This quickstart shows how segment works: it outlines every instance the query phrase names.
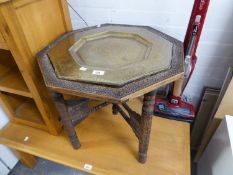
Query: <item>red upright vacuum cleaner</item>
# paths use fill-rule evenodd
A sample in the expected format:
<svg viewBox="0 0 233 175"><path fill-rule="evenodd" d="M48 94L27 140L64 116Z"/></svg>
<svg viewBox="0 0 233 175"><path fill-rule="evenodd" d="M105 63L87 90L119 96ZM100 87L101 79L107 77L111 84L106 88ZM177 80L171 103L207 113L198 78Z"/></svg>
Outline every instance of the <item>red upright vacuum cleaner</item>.
<svg viewBox="0 0 233 175"><path fill-rule="evenodd" d="M154 111L155 115L172 119L190 122L194 120L195 116L195 112L192 104L182 101L181 97L187 84L189 81L195 67L196 61L197 61L196 52L202 30L204 23L210 0L195 0L192 12L186 34L184 42L184 51L185 55L184 62L184 73L183 78L173 84L171 89L173 93L170 93L167 98L156 98L155 106Z"/></svg>

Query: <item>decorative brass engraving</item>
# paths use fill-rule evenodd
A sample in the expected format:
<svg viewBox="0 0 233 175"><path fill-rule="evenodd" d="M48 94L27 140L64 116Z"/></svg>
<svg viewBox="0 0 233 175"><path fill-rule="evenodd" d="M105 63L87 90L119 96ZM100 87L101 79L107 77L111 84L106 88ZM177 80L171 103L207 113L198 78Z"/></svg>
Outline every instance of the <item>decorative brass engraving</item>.
<svg viewBox="0 0 233 175"><path fill-rule="evenodd" d="M100 33L83 37L74 44L69 50L71 54L74 59L80 66L92 68L101 69L100 68L105 70L110 69L121 69L122 67L126 67L138 62L142 61L145 59L147 59L150 53L152 43L149 42L140 36L136 34L129 33L111 32L106 32L104 33Z"/></svg>

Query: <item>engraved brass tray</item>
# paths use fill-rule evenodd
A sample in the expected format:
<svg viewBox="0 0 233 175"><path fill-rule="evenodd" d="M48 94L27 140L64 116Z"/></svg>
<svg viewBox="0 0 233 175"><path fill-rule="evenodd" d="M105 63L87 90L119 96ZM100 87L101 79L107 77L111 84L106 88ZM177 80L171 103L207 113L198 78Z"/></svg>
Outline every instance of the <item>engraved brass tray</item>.
<svg viewBox="0 0 233 175"><path fill-rule="evenodd" d="M48 53L49 58L55 70L56 76L61 79L77 81L82 81L100 84L115 85L120 86L132 81L170 68L173 55L173 43L167 40L162 33L150 28L134 26L114 25L104 25L99 27L95 27L75 32L71 35L59 41L59 43L52 48Z"/></svg>

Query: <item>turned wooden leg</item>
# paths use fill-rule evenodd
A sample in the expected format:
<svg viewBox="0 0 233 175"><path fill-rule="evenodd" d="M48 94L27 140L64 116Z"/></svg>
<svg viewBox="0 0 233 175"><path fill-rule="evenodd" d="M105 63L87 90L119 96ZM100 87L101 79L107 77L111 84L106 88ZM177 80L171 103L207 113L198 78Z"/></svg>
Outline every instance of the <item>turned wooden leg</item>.
<svg viewBox="0 0 233 175"><path fill-rule="evenodd" d="M183 80L184 82L183 78L179 78L181 79L176 80L174 84L173 93L174 96L180 96L182 91L183 85Z"/></svg>
<svg viewBox="0 0 233 175"><path fill-rule="evenodd" d="M139 162L141 163L145 163L147 158L147 152L149 144L150 135L152 122L152 118L154 110L154 106L155 102L156 91L152 91L144 95L142 110L142 113L140 125L139 146Z"/></svg>
<svg viewBox="0 0 233 175"><path fill-rule="evenodd" d="M81 146L78 138L76 134L75 128L72 122L68 112L67 109L64 99L62 95L63 94L57 93L53 93L53 97L55 104L56 107L60 115L62 122L67 133L74 149L78 149Z"/></svg>
<svg viewBox="0 0 233 175"><path fill-rule="evenodd" d="M116 104L112 104L112 111L113 115L117 115L118 113L118 109Z"/></svg>

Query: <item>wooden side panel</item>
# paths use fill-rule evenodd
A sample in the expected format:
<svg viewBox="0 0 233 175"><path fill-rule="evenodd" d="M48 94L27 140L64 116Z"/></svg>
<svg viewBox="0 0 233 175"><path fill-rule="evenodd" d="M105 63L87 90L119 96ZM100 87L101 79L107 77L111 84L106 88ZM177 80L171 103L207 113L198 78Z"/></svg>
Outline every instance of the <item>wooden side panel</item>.
<svg viewBox="0 0 233 175"><path fill-rule="evenodd" d="M60 2L60 7L62 12L64 24L65 24L66 31L71 31L73 30L71 20L68 6L67 1L68 0L59 0Z"/></svg>
<svg viewBox="0 0 233 175"><path fill-rule="evenodd" d="M18 1L13 1L13 4L16 9L16 13L24 34L26 40L31 51L34 56L39 50L40 50L46 46L56 38L65 32L65 26L61 11L60 4L59 0L41 0L33 1L31 0L31 1L24 4L21 1L21 4L18 4Z"/></svg>

